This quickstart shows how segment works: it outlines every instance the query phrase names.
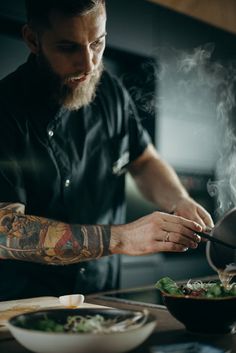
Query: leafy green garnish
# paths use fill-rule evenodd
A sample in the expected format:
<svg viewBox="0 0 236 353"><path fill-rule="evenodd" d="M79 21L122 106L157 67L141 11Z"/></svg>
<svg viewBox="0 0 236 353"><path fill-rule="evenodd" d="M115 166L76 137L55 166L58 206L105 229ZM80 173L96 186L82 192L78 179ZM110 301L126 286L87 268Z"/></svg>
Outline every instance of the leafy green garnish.
<svg viewBox="0 0 236 353"><path fill-rule="evenodd" d="M164 277L157 282L155 286L157 288L161 291L166 293L171 294L177 295L178 294L182 294L182 293L180 289L176 283L176 282L172 280L172 279L168 277Z"/></svg>
<svg viewBox="0 0 236 353"><path fill-rule="evenodd" d="M64 329L63 325L59 324L56 322L54 320L46 318L34 323L33 328L33 329L48 332L63 332L64 330Z"/></svg>
<svg viewBox="0 0 236 353"><path fill-rule="evenodd" d="M49 319L46 314L45 317L33 323L32 322L28 322L21 320L20 327L24 328L28 328L41 331L48 332L58 332L81 333L88 333L92 332L94 333L109 332L112 326L116 323L117 319L115 318L106 318L101 315L97 314L98 315L92 315L80 316L82 315L74 316L68 316L64 325L55 321L57 320Z"/></svg>
<svg viewBox="0 0 236 353"><path fill-rule="evenodd" d="M157 288L162 292L167 294L176 295L186 295L194 297L216 298L220 298L232 296L236 296L236 283L232 283L226 288L219 282L211 282L205 283L201 281L189 281L185 284L178 284L169 277L164 277L157 282L155 286Z"/></svg>

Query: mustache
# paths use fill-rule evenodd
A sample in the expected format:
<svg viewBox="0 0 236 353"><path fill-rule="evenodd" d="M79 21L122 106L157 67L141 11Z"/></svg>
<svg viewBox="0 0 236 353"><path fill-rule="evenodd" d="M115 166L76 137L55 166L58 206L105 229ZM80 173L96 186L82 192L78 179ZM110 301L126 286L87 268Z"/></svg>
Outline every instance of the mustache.
<svg viewBox="0 0 236 353"><path fill-rule="evenodd" d="M90 78L91 78L97 75L97 74L100 70L100 68L97 68L91 72L87 73L74 73L69 75L65 77L63 81L66 83L67 82L71 80L76 80L81 79L81 78L90 76Z"/></svg>
<svg viewBox="0 0 236 353"><path fill-rule="evenodd" d="M102 61L101 61L97 67L92 71L88 72L75 72L66 76L63 80L64 83L68 82L70 80L74 80L79 79L83 77L89 77L91 81L92 80L97 77L101 74L104 68L104 65Z"/></svg>

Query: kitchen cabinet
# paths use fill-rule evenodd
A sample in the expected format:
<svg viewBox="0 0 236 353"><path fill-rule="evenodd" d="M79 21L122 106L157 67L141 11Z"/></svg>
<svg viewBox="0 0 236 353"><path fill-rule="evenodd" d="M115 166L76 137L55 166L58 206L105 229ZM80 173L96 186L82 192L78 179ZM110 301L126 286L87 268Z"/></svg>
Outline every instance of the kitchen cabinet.
<svg viewBox="0 0 236 353"><path fill-rule="evenodd" d="M161 277L168 276L176 280L192 279L215 274L211 267L208 264L205 254L205 245L203 245L197 250L190 250L186 253L164 253L133 257L123 255L121 261L120 284L121 288L127 288L138 287L148 285L154 285Z"/></svg>

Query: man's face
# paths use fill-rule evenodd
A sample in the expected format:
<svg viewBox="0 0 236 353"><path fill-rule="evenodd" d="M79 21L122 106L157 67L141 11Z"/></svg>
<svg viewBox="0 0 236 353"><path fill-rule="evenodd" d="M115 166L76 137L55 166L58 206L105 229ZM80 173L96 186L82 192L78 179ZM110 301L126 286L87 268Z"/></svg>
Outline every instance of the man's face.
<svg viewBox="0 0 236 353"><path fill-rule="evenodd" d="M105 48L106 22L106 15L104 7L101 4L97 9L83 16L66 17L59 13L53 12L50 17L50 28L44 30L39 39L40 45L40 49L38 53L38 62L49 81L49 85L53 92L54 97L58 102L71 110L79 108L90 103L94 96L96 86L100 78L102 71L102 56Z"/></svg>

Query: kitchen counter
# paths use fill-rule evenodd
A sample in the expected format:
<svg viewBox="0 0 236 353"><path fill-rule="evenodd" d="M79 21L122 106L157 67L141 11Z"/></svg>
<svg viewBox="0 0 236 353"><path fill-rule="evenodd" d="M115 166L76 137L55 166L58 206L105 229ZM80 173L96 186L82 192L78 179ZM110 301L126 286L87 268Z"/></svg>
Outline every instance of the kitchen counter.
<svg viewBox="0 0 236 353"><path fill-rule="evenodd" d="M166 344L172 344L190 342L197 342L217 347L228 353L236 353L236 334L216 335L193 334L186 331L183 325L172 317L163 305L153 305L146 303L134 302L118 300L118 302L115 298L107 297L103 295L91 295L86 297L86 301L90 306L97 305L107 306L115 308L124 309L140 310L142 308L146 307L157 317L157 324L154 332L141 346L136 349L131 351L133 353L150 353L150 347ZM30 352L17 343L9 333L0 332L0 353L25 353ZM152 287L147 287L144 289L148 289ZM108 293L114 293L113 291Z"/></svg>
<svg viewBox="0 0 236 353"><path fill-rule="evenodd" d="M133 350L132 353L150 353L150 347L160 345L182 343L195 342L216 347L228 353L236 353L236 332L232 334L215 335L211 334L200 334L187 332L183 324L176 320L168 311L164 305L156 304L149 302L141 302L136 300L140 300L141 297L149 300L151 296L143 294L146 292L148 294L153 291L154 287L152 286L146 286L146 287L101 293L100 295L92 295L87 297L87 301L90 303L109 306L120 309L126 309L139 310L145 307L153 314L156 316L157 320L156 328L154 332L144 344L137 349ZM120 297L126 297L126 299L117 299L111 295L117 295L118 293ZM210 277L206 277L206 279L215 279L215 275ZM138 295L134 296L134 293L142 293L141 296ZM129 299L135 297L135 301ZM160 301L158 297L156 301Z"/></svg>

